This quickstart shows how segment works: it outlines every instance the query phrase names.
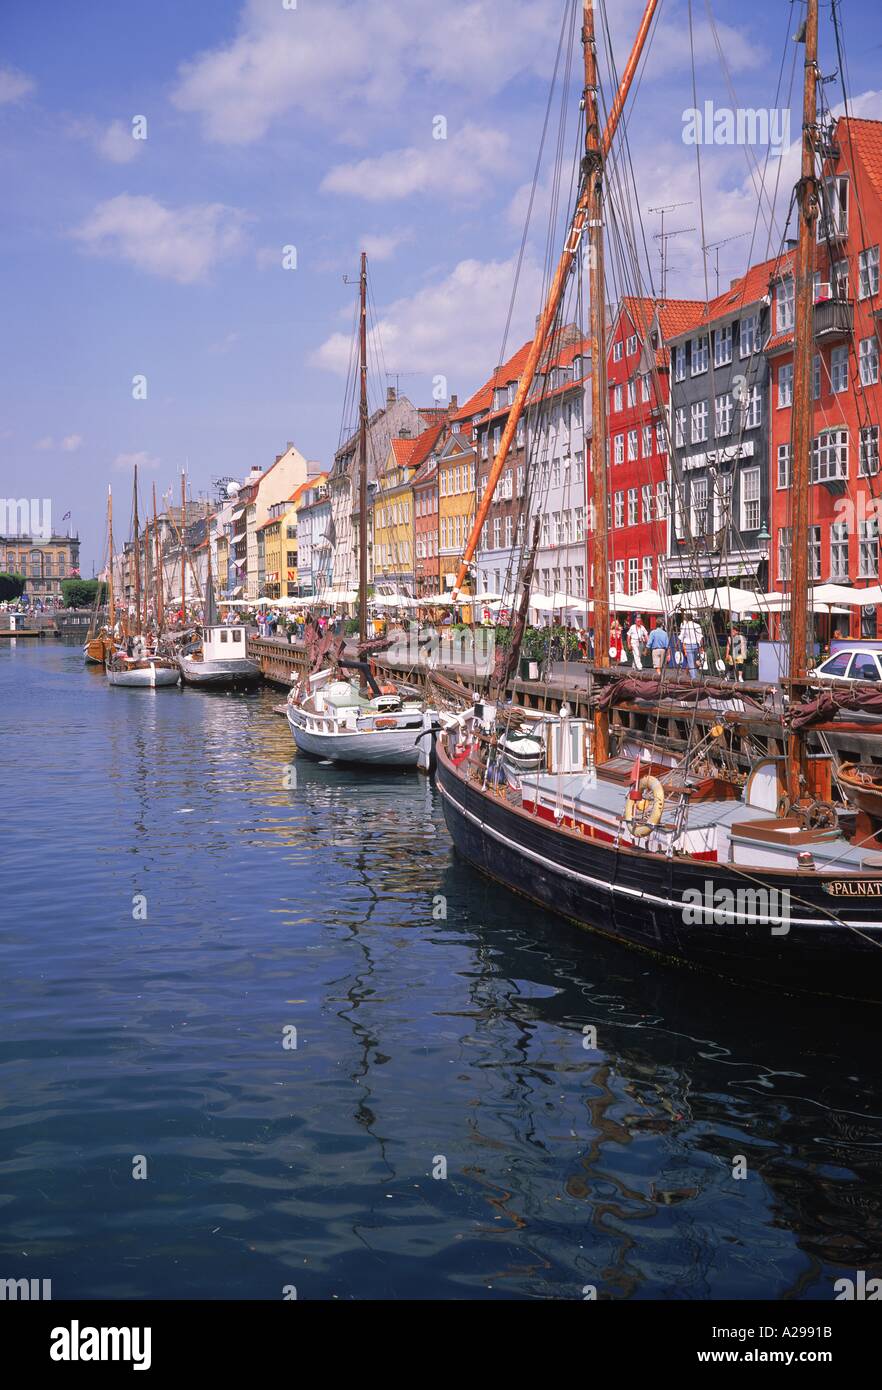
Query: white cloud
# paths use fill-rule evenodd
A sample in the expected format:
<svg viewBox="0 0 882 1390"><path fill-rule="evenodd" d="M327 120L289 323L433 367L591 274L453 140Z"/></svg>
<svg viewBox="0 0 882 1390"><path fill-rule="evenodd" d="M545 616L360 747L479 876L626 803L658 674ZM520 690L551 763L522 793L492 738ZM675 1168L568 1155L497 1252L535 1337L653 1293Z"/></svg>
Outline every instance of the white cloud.
<svg viewBox="0 0 882 1390"><path fill-rule="evenodd" d="M83 442L82 436L74 433L63 438L61 442L61 449L66 452L76 452L81 446Z"/></svg>
<svg viewBox="0 0 882 1390"><path fill-rule="evenodd" d="M320 190L350 195L373 201L385 201L404 198L432 190L443 191L451 196L466 196L480 192L486 185L487 175L504 172L509 160L509 141L505 133L467 123L447 139L434 140L428 127L424 144L387 152L379 156L336 166L324 178Z"/></svg>
<svg viewBox="0 0 882 1390"><path fill-rule="evenodd" d="M118 453L113 461L112 467L115 471L130 472L137 466L141 470L156 471L160 465L160 459L143 451L129 453Z"/></svg>
<svg viewBox="0 0 882 1390"><path fill-rule="evenodd" d="M120 120L114 120L97 134L95 141L96 147L103 157L114 163L122 164L127 163L136 158L143 146L144 141L134 139L131 127Z"/></svg>
<svg viewBox="0 0 882 1390"><path fill-rule="evenodd" d="M151 274L186 284L205 279L211 268L240 249L245 216L239 210L220 204L196 204L175 209L166 207L151 197L121 194L98 205L73 235L90 252L128 262Z"/></svg>
<svg viewBox="0 0 882 1390"><path fill-rule="evenodd" d="M500 336L507 317L515 271L515 260L497 262L461 261L447 277L391 304L372 331L375 347L382 346L382 354L391 372L397 368L449 375L452 389L464 393L457 383L463 374L484 379L500 359ZM506 352L511 353L532 335L541 292L541 269L532 262L525 262ZM336 331L312 355L312 364L346 376L351 356L351 339Z"/></svg>
<svg viewBox="0 0 882 1390"><path fill-rule="evenodd" d="M398 248L412 239L412 233L407 231L384 234L366 234L361 237L357 247L358 251L364 250L371 261L385 261L391 259Z"/></svg>
<svg viewBox="0 0 882 1390"><path fill-rule="evenodd" d="M11 67L0 67L0 104L5 104L17 102L34 90L36 84L29 76Z"/></svg>

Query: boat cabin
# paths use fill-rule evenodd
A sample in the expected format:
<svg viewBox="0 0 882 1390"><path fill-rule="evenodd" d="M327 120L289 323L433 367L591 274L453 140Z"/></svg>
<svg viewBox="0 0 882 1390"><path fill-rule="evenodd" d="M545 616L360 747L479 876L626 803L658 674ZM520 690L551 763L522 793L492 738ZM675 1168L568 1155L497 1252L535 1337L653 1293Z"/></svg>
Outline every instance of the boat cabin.
<svg viewBox="0 0 882 1390"><path fill-rule="evenodd" d="M202 636L204 661L246 658L246 629L244 625L219 625L204 628Z"/></svg>

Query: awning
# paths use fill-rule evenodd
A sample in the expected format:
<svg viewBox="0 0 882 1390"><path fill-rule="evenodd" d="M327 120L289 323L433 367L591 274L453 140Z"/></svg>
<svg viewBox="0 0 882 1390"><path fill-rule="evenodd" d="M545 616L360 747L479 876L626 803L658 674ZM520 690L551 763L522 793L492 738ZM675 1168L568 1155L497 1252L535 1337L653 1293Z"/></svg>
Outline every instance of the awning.
<svg viewBox="0 0 882 1390"><path fill-rule="evenodd" d="M245 531L235 534L231 538L231 543L236 544L240 543L246 536L246 532Z"/></svg>
<svg viewBox="0 0 882 1390"><path fill-rule="evenodd" d="M244 514L245 508L243 507L232 513L231 518L231 522L234 522L240 519Z"/></svg>

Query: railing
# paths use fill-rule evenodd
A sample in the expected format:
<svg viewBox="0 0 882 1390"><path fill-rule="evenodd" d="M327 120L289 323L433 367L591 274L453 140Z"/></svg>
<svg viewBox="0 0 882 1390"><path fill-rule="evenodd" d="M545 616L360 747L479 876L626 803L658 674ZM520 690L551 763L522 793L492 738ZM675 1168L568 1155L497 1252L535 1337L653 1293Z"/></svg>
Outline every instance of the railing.
<svg viewBox="0 0 882 1390"><path fill-rule="evenodd" d="M852 300L834 299L817 302L814 307L814 339L826 339L850 337L853 331L854 309Z"/></svg>

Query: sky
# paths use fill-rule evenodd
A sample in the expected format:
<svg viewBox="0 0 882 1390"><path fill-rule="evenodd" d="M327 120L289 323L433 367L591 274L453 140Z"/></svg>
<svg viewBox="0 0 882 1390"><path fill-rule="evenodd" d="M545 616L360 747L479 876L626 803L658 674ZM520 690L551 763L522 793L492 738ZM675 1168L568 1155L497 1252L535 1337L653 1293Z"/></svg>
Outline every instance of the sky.
<svg viewBox="0 0 882 1390"><path fill-rule="evenodd" d="M82 573L102 567L107 487L113 486L120 527L129 522L132 463L139 462L143 496L179 489L183 467L194 495L211 493L213 480L269 465L291 440L310 459L329 466L350 412L345 399L360 250L367 249L375 323L371 384L373 404L393 385L419 406L445 388L463 401L531 332L541 299L561 109L565 111L562 209L569 184L581 82L579 46L561 108L562 71L553 89L552 113L508 334L505 329L567 0L150 0L2 0L0 7L0 332L0 498L49 498L54 521L80 533ZM689 142L687 111L787 108L801 0L693 0L691 47L688 0L661 0L650 47L628 106L618 167L633 171L630 198L646 288L658 289L658 205L687 204L671 211L668 296L699 297L716 293L715 260L700 248L718 241L721 285L777 248L771 212L757 213L760 176L785 212L796 165L793 147ZM882 9L877 0L841 0L849 100L855 114L882 119ZM607 0L610 43L602 42L602 86L611 96L610 63L622 69L644 0ZM829 6L821 5L821 66L826 75L837 71ZM792 88L791 135L799 130L800 73ZM843 99L838 81L824 88L833 107ZM611 254L608 294L622 289Z"/></svg>

